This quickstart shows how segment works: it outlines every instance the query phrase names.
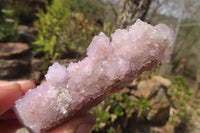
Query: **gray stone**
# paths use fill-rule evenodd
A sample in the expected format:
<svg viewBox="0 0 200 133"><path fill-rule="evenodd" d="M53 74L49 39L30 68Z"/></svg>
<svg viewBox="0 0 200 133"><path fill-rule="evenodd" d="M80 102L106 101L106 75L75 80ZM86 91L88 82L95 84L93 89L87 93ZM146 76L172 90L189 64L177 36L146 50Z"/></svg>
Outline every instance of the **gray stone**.
<svg viewBox="0 0 200 133"><path fill-rule="evenodd" d="M146 115L147 120L148 120L154 123L165 123L168 119L169 117L170 105L167 97L166 97L164 89L163 90L162 88L158 90L157 95L156 95L150 99L150 109Z"/></svg>
<svg viewBox="0 0 200 133"><path fill-rule="evenodd" d="M45 62L41 59L38 59L32 58L31 63L31 70L34 71L41 71L41 68L44 63Z"/></svg>
<svg viewBox="0 0 200 133"><path fill-rule="evenodd" d="M189 122L189 127L188 132L191 133L200 133L200 120L198 114L197 116L197 111L200 112L200 109L196 109L198 110L193 110L192 116L190 121Z"/></svg>
<svg viewBox="0 0 200 133"><path fill-rule="evenodd" d="M30 56L29 47L27 44L23 43L0 43L0 79L8 79L15 78L15 79L19 78L24 75L30 72Z"/></svg>
<svg viewBox="0 0 200 133"><path fill-rule="evenodd" d="M29 72L30 68L30 64L29 61L25 60L17 60L19 59L8 60L0 59L0 79L4 79L15 78L19 77Z"/></svg>
<svg viewBox="0 0 200 133"><path fill-rule="evenodd" d="M0 59L12 59L20 56L21 54L21 56L25 54L29 51L29 46L27 44L23 43L14 43L10 42L8 43L0 43Z"/></svg>
<svg viewBox="0 0 200 133"><path fill-rule="evenodd" d="M154 76L153 75L152 80L157 82L163 85L163 86L168 88L171 84L171 81L170 80L165 78L161 76Z"/></svg>
<svg viewBox="0 0 200 133"><path fill-rule="evenodd" d="M143 80L138 83L137 84L136 90L131 90L131 99L132 99L137 102L136 97L137 99L142 98L144 98L148 100L150 104L150 110L147 111L144 115L148 121L155 123L163 123L167 121L169 117L169 113L170 107L169 101L166 95L166 92L168 88L171 84L171 81L160 76L155 76L151 78L153 79L147 80Z"/></svg>
<svg viewBox="0 0 200 133"><path fill-rule="evenodd" d="M137 86L138 90L136 93L136 94L138 97L142 97L148 99L157 92L158 88L159 87L157 87L155 82L151 80L145 80L140 82L139 82Z"/></svg>
<svg viewBox="0 0 200 133"><path fill-rule="evenodd" d="M123 89L118 92L123 95L124 94L126 94L130 92L130 89L125 87L124 89L123 87Z"/></svg>

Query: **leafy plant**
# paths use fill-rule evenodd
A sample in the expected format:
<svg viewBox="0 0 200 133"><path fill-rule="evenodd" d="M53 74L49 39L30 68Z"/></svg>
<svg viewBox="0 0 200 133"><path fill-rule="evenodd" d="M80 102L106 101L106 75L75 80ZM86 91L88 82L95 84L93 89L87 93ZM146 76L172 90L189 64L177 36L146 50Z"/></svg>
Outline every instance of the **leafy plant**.
<svg viewBox="0 0 200 133"><path fill-rule="evenodd" d="M141 99L140 97L137 103L138 109L139 107L138 112L138 117L143 118L143 116L146 112L146 111L150 110L150 105L149 101L145 98L141 97Z"/></svg>
<svg viewBox="0 0 200 133"><path fill-rule="evenodd" d="M74 1L70 0L65 0L66 3L68 3L69 7L72 12L79 12L83 13L84 16L90 16L86 18L90 21L98 21L98 24L103 25L103 21L105 16L104 13L105 15L105 10L102 5L103 4L98 2L100 1L96 0L72 0Z"/></svg>
<svg viewBox="0 0 200 133"><path fill-rule="evenodd" d="M173 84L169 93L169 96L172 102L174 110L175 110L173 114L170 115L169 122L174 125L179 125L181 123L187 123L189 120L191 115L191 111L188 110L187 107L191 101L192 92L191 91L189 85L188 85L183 77L184 76L179 75L177 76L176 76L172 82L172 84ZM197 105L198 104L200 103L198 100L195 100L193 103ZM179 121L176 120L179 119Z"/></svg>
<svg viewBox="0 0 200 133"><path fill-rule="evenodd" d="M14 18L16 18L20 24L31 25L32 25L33 22L36 18L36 7L33 1L21 0L13 0L8 2L9 8L13 9L13 14ZM38 6L39 8L39 5Z"/></svg>
<svg viewBox="0 0 200 133"><path fill-rule="evenodd" d="M127 117L125 118L129 118L131 117L133 112L134 112L134 108L135 104L132 100L130 100L127 94L123 95L119 94L121 93L116 93L107 98L103 103L105 103L101 106L98 106L94 108L93 113L95 115L97 123L96 121L96 123L95 130L98 131L102 128L108 125L109 127L108 126L107 132L110 133L114 132L114 128L110 125L109 124L113 123L118 119L123 116Z"/></svg>
<svg viewBox="0 0 200 133"><path fill-rule="evenodd" d="M98 25L95 21L87 19L83 13L81 12L74 12L70 7L72 2L68 0L54 0L51 5L47 6L46 9L46 14L44 11L40 10L37 16L38 16L39 19L35 24L38 29L38 35L35 42L33 44L34 51L37 52L43 51L45 54L44 58L47 60L55 60L59 58L60 58L61 54L64 50L67 54L73 51L76 51L77 55L79 53L85 53L85 50L88 45L91 41L94 35L97 35L100 31L101 30L105 30L109 31L110 27L109 23L105 24L104 28Z"/></svg>
<svg viewBox="0 0 200 133"><path fill-rule="evenodd" d="M111 128L107 129L107 133L115 133L115 129L113 127L109 127Z"/></svg>
<svg viewBox="0 0 200 133"><path fill-rule="evenodd" d="M6 18L7 20L12 18L13 14L13 10L9 9L4 9L2 15L1 17L0 15L0 41L3 42L9 42L7 41L13 42L17 41L19 39L18 28L18 22L15 20L11 20L14 22L8 22L7 23Z"/></svg>
<svg viewBox="0 0 200 133"><path fill-rule="evenodd" d="M37 51L35 52L44 51L45 53L45 58L50 59L56 59L60 51L60 48L63 42L63 40L62 35L66 33L67 31L66 27L68 24L69 10L68 8L64 8L64 4L63 0L58 2L57 0L53 1L52 5L46 7L47 13L44 13L44 11L40 10L38 14L39 22L37 21L35 24L35 25L38 29L38 35L35 42L33 43L34 49Z"/></svg>

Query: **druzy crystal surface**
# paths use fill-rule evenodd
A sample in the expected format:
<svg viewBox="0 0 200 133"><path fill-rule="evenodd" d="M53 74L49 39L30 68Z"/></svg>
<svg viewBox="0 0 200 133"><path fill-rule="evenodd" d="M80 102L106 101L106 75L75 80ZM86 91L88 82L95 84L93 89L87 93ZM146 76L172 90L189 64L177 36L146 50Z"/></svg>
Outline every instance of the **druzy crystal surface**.
<svg viewBox="0 0 200 133"><path fill-rule="evenodd" d="M129 83L142 72L150 69L156 65L156 63L164 59L168 56L170 48L174 40L174 32L164 24L160 24L153 27L153 26L139 20L135 24L131 26L129 30L122 29L118 29L111 35L111 39L101 32L99 35L94 37L87 50L87 57L77 63L70 63L67 68L55 62L49 69L46 75L46 82L34 89L27 92L23 97L16 101L15 105L15 109L20 119L24 125L32 131L36 133L42 132L50 129L58 125L63 121L69 119L78 113L85 111L99 103L101 101L107 96L117 91Z"/></svg>

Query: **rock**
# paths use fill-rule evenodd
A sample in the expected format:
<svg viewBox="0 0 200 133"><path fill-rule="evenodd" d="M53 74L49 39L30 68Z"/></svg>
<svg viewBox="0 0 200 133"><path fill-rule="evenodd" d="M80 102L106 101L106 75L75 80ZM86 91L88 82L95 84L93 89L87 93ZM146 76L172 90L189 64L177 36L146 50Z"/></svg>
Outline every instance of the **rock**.
<svg viewBox="0 0 200 133"><path fill-rule="evenodd" d="M197 116L197 112L200 112L200 108L196 110L193 110L192 116L190 121L189 122L189 127L188 132L191 133L200 133L200 120L198 114Z"/></svg>
<svg viewBox="0 0 200 133"><path fill-rule="evenodd" d="M9 59L18 57L18 55L22 55L28 52L29 50L29 46L27 44L23 43L14 43L10 42L8 43L0 43L0 60L1 58L4 59Z"/></svg>
<svg viewBox="0 0 200 133"><path fill-rule="evenodd" d="M21 26L18 26L18 30L20 35L20 41L26 43L31 44L29 43L33 42L37 34L37 29L23 25L19 25Z"/></svg>
<svg viewBox="0 0 200 133"><path fill-rule="evenodd" d="M20 42L22 42L26 43L31 44L31 41L32 43L35 39L35 36L30 33L25 33L20 35L20 40L19 38Z"/></svg>
<svg viewBox="0 0 200 133"><path fill-rule="evenodd" d="M133 87L137 85L137 81L135 80L133 80L133 82L129 84L128 88L129 87Z"/></svg>
<svg viewBox="0 0 200 133"><path fill-rule="evenodd" d="M44 61L40 59L32 58L31 63L31 67L32 71L41 71L41 68L44 63Z"/></svg>
<svg viewBox="0 0 200 133"><path fill-rule="evenodd" d="M166 123L166 124L162 126L158 126L154 127L156 126L151 126L150 129L150 133L174 133L174 126L172 124Z"/></svg>
<svg viewBox="0 0 200 133"><path fill-rule="evenodd" d="M148 99L154 95L161 87L167 88L171 85L171 81L168 79L164 78L160 76L153 76L152 79L148 80L143 80L138 83L135 81L134 81L128 86L131 88L138 88L136 89L131 90L131 93L137 97L142 97Z"/></svg>
<svg viewBox="0 0 200 133"><path fill-rule="evenodd" d="M153 76L152 79L153 80L161 84L165 87L167 88L171 85L171 81L170 80L160 76Z"/></svg>
<svg viewBox="0 0 200 133"><path fill-rule="evenodd" d="M174 133L174 127L173 125L168 123L162 124L156 124L148 122L144 120L139 120L132 117L133 118L129 118L131 119L129 120L127 125L128 125L125 130L125 131L122 132L129 133Z"/></svg>
<svg viewBox="0 0 200 133"><path fill-rule="evenodd" d="M30 33L36 36L38 32L37 28L33 27L29 27L25 25L19 25L18 28L19 34L23 34Z"/></svg>
<svg viewBox="0 0 200 133"><path fill-rule="evenodd" d="M25 60L18 60L20 59L16 60L17 59L12 60L8 60L0 59L0 79L7 79L21 77L23 75L28 73L30 69L30 65L29 61Z"/></svg>
<svg viewBox="0 0 200 133"><path fill-rule="evenodd" d="M22 34L29 31L29 27L25 25L19 25L18 28L19 34Z"/></svg>
<svg viewBox="0 0 200 133"><path fill-rule="evenodd" d="M45 75L47 82L38 86L36 90L31 91L23 97L15 102L15 106L17 114L27 127L34 132L44 131L52 128L61 123L63 119L68 119L87 110L96 105L107 96L112 94L120 89L141 73L154 67L157 62L165 58L169 51L168 49L172 44L174 39L172 31L165 25L160 25L153 27L139 20L135 24L135 30L133 25L128 31L124 30L117 30L112 36L112 42L110 42L110 38L103 33L101 33L95 37L87 49L88 50L87 54L88 56L78 63L72 63L66 68L55 62L49 69L46 75ZM41 105L41 100L45 102ZM137 52L134 52L134 47Z"/></svg>
<svg viewBox="0 0 200 133"><path fill-rule="evenodd" d="M142 97L148 99L153 95L156 93L159 88L154 84L156 83L150 80L147 80L139 82L138 86L137 84L138 92L137 90L136 94L138 97Z"/></svg>
<svg viewBox="0 0 200 133"><path fill-rule="evenodd" d="M30 56L29 47L27 44L23 43L0 43L0 79L8 79L15 78L15 79L19 78L24 75L28 74L29 71L30 73Z"/></svg>
<svg viewBox="0 0 200 133"><path fill-rule="evenodd" d="M129 99L136 103L136 101L137 103L139 99L134 96L129 96Z"/></svg>
<svg viewBox="0 0 200 133"><path fill-rule="evenodd" d="M15 21L15 20L10 18L6 18L5 21L5 22L10 23L14 23Z"/></svg>
<svg viewBox="0 0 200 133"><path fill-rule="evenodd" d="M166 95L167 88L171 85L171 81L160 76L153 76L152 79L148 80L143 80L138 83L137 82L136 89L131 90L131 96L130 96L132 100L137 102L137 100L135 99L144 98L148 100L149 100L150 106L150 110L145 113L144 115L148 121L155 123L163 123L167 121L169 116L169 112L170 106L168 99Z"/></svg>
<svg viewBox="0 0 200 133"><path fill-rule="evenodd" d="M147 120L148 120L154 123L164 123L168 120L169 116L170 106L167 96L165 94L164 88L163 90L162 88L158 90L157 95L156 95L150 99L150 109L146 115Z"/></svg>
<svg viewBox="0 0 200 133"><path fill-rule="evenodd" d="M124 88L118 92L123 95L124 94L126 94L130 92L130 89L126 87Z"/></svg>

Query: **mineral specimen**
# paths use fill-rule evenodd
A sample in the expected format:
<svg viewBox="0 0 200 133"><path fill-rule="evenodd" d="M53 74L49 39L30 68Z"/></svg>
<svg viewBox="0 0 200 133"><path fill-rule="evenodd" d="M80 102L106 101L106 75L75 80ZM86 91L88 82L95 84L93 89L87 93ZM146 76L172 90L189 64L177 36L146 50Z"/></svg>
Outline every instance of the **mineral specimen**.
<svg viewBox="0 0 200 133"><path fill-rule="evenodd" d="M104 33L100 33L99 36L95 36L92 41L87 50L87 57L78 63L70 63L68 69L55 62L49 69L46 75L46 82L34 89L27 92L23 97L16 101L15 105L15 109L22 123L33 132L37 133L46 131L60 124L65 120L67 120L78 113L86 111L100 102L107 96L117 91L128 84L141 73L146 70L148 70L155 66L158 62L164 59L168 56L170 48L174 40L174 32L164 24L159 24L154 27L138 19L135 24L131 26L129 30L121 29L117 29L114 34L111 35L112 41Z"/></svg>

